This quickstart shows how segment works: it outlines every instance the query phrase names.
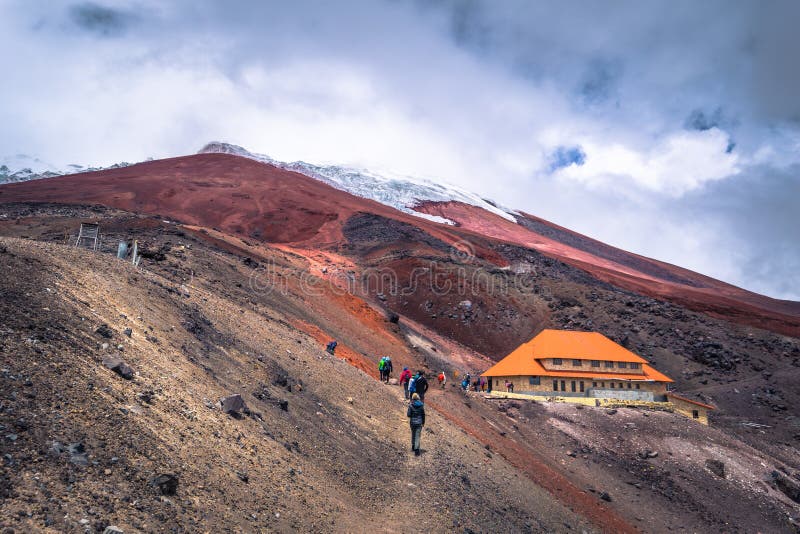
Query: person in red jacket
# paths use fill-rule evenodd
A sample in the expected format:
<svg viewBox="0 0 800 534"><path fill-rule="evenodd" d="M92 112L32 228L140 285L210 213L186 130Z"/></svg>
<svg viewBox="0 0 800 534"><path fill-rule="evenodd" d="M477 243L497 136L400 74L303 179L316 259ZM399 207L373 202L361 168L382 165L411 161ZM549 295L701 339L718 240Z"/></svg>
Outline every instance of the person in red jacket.
<svg viewBox="0 0 800 534"><path fill-rule="evenodd" d="M401 373L399 378L399 382L402 386L404 391L404 395L405 399L409 399L409 382L412 376L410 371L408 367L404 367Z"/></svg>

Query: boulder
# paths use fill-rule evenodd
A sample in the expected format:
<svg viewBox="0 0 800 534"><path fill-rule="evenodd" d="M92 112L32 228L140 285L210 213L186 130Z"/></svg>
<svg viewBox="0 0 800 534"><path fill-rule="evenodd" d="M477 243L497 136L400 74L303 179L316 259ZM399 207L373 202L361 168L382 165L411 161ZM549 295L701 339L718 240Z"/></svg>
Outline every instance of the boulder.
<svg viewBox="0 0 800 534"><path fill-rule="evenodd" d="M721 478L726 478L725 468L725 464L721 461L713 459L707 459L705 462L705 467L710 471L717 476Z"/></svg>
<svg viewBox="0 0 800 534"><path fill-rule="evenodd" d="M89 465L89 461L85 447L82 442L70 443L67 449L70 455L70 462L76 465L83 466Z"/></svg>
<svg viewBox="0 0 800 534"><path fill-rule="evenodd" d="M161 474L151 480L151 486L157 488L162 495L175 495L179 482L177 476L173 474Z"/></svg>
<svg viewBox="0 0 800 534"><path fill-rule="evenodd" d="M390 385L397 385L399 384L399 380L396 378L389 378L388 383Z"/></svg>
<svg viewBox="0 0 800 534"><path fill-rule="evenodd" d="M96 333L105 338L109 339L113 337L113 330L105 323L101 325L95 330Z"/></svg>
<svg viewBox="0 0 800 534"><path fill-rule="evenodd" d="M130 380L134 377L134 372L132 368L126 363L122 360L118 358L114 357L110 357L103 360L103 365L110 369L126 380Z"/></svg>
<svg viewBox="0 0 800 534"><path fill-rule="evenodd" d="M225 397L221 398L219 402L221 405L222 411L228 414L237 414L245 409L246 405L240 394L235 394Z"/></svg>
<svg viewBox="0 0 800 534"><path fill-rule="evenodd" d="M116 526L110 525L112 526L107 526L103 532L103 534L124 534L123 530Z"/></svg>
<svg viewBox="0 0 800 534"><path fill-rule="evenodd" d="M131 337L133 332L132 329L133 328L125 328L123 332L127 337Z"/></svg>
<svg viewBox="0 0 800 534"><path fill-rule="evenodd" d="M800 484L799 484L786 476L777 471L773 471L771 474L773 481L776 487L794 502L800 503Z"/></svg>

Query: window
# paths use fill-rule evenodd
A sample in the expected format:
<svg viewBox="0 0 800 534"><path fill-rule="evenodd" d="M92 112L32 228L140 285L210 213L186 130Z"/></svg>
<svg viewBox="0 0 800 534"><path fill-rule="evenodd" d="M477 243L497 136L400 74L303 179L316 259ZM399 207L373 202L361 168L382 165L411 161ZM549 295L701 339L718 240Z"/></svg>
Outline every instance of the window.
<svg viewBox="0 0 800 534"><path fill-rule="evenodd" d="M632 388L632 385L629 381L627 384L627 388L630 389Z"/></svg>
<svg viewBox="0 0 800 534"><path fill-rule="evenodd" d="M571 392L575 392L576 390L576 383L573 379L573 381L571 381Z"/></svg>
<svg viewBox="0 0 800 534"><path fill-rule="evenodd" d="M699 419L699 412L698 410L694 410L693 409L692 414L693 419Z"/></svg>
<svg viewBox="0 0 800 534"><path fill-rule="evenodd" d="M561 380L561 391L566 391L566 384L565 380Z"/></svg>
<svg viewBox="0 0 800 534"><path fill-rule="evenodd" d="M597 382L592 382L592 386L593 388L597 388Z"/></svg>
<svg viewBox="0 0 800 534"><path fill-rule="evenodd" d="M627 362L618 362L618 367L621 368L627 368Z"/></svg>
<svg viewBox="0 0 800 534"><path fill-rule="evenodd" d="M592 360L591 363L591 367L600 367L600 361L598 360Z"/></svg>
<svg viewBox="0 0 800 534"><path fill-rule="evenodd" d="M579 390L580 392L584 392L584 383L585 382L581 381L579 383Z"/></svg>
<svg viewBox="0 0 800 534"><path fill-rule="evenodd" d="M604 363L604 367L609 368L613 368L613 366L614 366L612 361L605 361Z"/></svg>
<svg viewBox="0 0 800 534"><path fill-rule="evenodd" d="M611 382L610 385L610 386L613 390L615 387L615 383Z"/></svg>
<svg viewBox="0 0 800 534"><path fill-rule="evenodd" d="M638 382L635 387L638 391L640 389L640 385Z"/></svg>
<svg viewBox="0 0 800 534"><path fill-rule="evenodd" d="M630 368L633 369L640 369L640 363L630 363Z"/></svg>
<svg viewBox="0 0 800 534"><path fill-rule="evenodd" d="M554 365L562 365L562 359L560 358L553 358L552 363Z"/></svg>
<svg viewBox="0 0 800 534"><path fill-rule="evenodd" d="M554 391L558 391L559 390L558 385L558 380L553 380L553 389Z"/></svg>
<svg viewBox="0 0 800 534"><path fill-rule="evenodd" d="M581 360L577 359L573 359L572 362L572 366L575 367L581 367L582 365L582 364Z"/></svg>
<svg viewBox="0 0 800 534"><path fill-rule="evenodd" d="M540 385L540 377L538 376L533 376L529 377L529 385Z"/></svg>
<svg viewBox="0 0 800 534"><path fill-rule="evenodd" d="M606 387L605 382L601 382L601 388L605 388Z"/></svg>

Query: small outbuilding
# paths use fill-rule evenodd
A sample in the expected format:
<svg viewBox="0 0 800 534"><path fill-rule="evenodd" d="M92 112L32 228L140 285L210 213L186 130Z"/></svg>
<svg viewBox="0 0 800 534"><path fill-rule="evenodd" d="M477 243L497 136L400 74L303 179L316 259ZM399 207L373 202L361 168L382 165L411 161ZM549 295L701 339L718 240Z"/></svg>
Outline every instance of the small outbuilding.
<svg viewBox="0 0 800 534"><path fill-rule="evenodd" d="M716 407L704 403L681 396L673 392L668 392L666 396L669 402L673 403L675 411L700 423L705 425L709 425L708 418L708 412Z"/></svg>

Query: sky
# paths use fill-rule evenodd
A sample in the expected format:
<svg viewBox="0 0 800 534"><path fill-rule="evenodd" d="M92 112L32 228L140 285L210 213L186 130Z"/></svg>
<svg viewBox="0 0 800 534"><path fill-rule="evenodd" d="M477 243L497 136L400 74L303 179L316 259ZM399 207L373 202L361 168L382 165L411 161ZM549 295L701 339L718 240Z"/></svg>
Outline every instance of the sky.
<svg viewBox="0 0 800 534"><path fill-rule="evenodd" d="M799 1L620 1L438 0L293 1L109 0L85 1L0 0L0 157L24 153L59 166L71 163L98 165L190 154L212 140L234 143L280 160L349 165L408 174L452 183L627 250L676 264L775 298L800 300L800 69Z"/></svg>

